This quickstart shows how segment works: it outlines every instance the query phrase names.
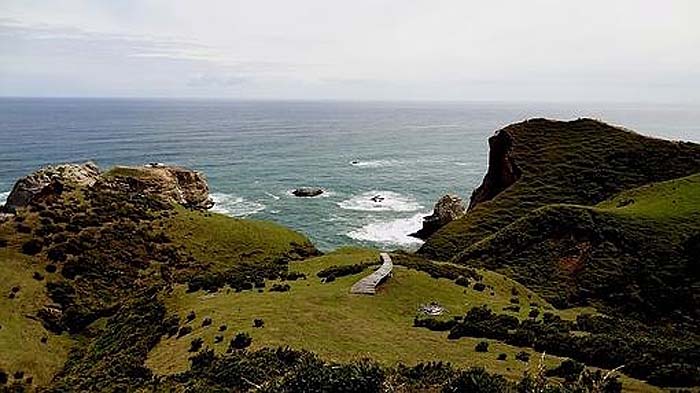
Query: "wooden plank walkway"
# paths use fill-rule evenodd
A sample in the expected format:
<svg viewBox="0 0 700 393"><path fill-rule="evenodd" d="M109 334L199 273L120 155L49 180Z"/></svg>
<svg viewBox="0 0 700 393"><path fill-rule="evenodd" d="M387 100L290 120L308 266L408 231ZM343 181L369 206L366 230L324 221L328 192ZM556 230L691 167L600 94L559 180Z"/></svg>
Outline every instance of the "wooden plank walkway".
<svg viewBox="0 0 700 393"><path fill-rule="evenodd" d="M375 295L377 286L383 282L387 278L391 275L393 267L393 263L390 257L387 253L381 253L380 257L382 264L379 268L369 275L361 279L352 286L349 293L358 294L362 294Z"/></svg>

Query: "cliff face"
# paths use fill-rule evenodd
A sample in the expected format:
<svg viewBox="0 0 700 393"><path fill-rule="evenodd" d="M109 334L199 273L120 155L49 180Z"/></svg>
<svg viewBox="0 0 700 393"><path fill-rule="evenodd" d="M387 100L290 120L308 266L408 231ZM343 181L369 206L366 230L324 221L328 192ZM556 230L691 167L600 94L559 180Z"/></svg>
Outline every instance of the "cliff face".
<svg viewBox="0 0 700 393"><path fill-rule="evenodd" d="M27 207L31 203L53 195L59 195L66 190L78 187L117 191L127 194L138 194L150 196L169 203L174 203L196 209L210 209L214 204L209 195L209 188L205 176L199 172L177 166L156 165L138 166L118 166L105 173L101 173L99 168L92 161L82 164L63 164L48 166L18 180L11 191L3 210L11 213L18 208Z"/></svg>
<svg viewBox="0 0 700 393"><path fill-rule="evenodd" d="M86 186L93 186L100 176L100 170L93 162L87 162L82 164L62 164L44 167L29 175L21 178L16 182L3 208L4 211L9 212L19 208L28 206L33 200L40 199L45 195L61 193L65 187Z"/></svg>
<svg viewBox="0 0 700 393"><path fill-rule="evenodd" d="M445 195L436 203L432 214L423 218L423 227L418 231L410 235L411 236L424 240L426 239L441 228L454 220L459 218L465 214L465 208L462 199L455 195Z"/></svg>
<svg viewBox="0 0 700 393"><path fill-rule="evenodd" d="M116 167L107 173L100 181L100 186L119 189L127 192L140 193L157 197L194 209L210 209L214 204L209 195L209 188L206 178L202 173L182 167L162 165L158 164L139 167L123 166Z"/></svg>
<svg viewBox="0 0 700 393"><path fill-rule="evenodd" d="M466 248L478 242L540 207L551 204L595 205L622 191L647 184L691 175L700 172L700 145L651 138L591 119L580 119L572 121L555 121L544 119L533 119L505 127L490 138L489 168L481 186L473 193L468 212L462 217L449 223L432 235L418 252L432 259L449 260Z"/></svg>
<svg viewBox="0 0 700 393"><path fill-rule="evenodd" d="M479 204L490 200L517 181L521 175L521 171L513 160L511 153L513 142L512 135L506 130L501 130L489 139L489 160L488 169L481 185L476 189L472 193L468 210L471 210Z"/></svg>

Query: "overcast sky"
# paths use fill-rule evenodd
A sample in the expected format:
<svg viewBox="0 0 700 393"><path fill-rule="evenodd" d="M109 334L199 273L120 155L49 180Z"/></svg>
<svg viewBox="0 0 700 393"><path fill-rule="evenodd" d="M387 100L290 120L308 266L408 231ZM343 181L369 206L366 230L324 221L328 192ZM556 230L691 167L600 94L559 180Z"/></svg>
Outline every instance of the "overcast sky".
<svg viewBox="0 0 700 393"><path fill-rule="evenodd" d="M265 99L456 100L700 102L700 0L488 0L426 1L402 0L252 0L248 1L120 0L0 0L0 96L136 96L257 98Z"/></svg>

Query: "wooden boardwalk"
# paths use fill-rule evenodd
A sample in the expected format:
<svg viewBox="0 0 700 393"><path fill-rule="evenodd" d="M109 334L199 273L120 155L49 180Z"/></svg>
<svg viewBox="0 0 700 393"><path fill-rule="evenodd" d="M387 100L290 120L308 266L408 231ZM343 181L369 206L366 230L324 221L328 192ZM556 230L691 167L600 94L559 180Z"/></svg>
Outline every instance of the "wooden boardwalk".
<svg viewBox="0 0 700 393"><path fill-rule="evenodd" d="M393 263L390 257L387 253L381 253L380 257L382 264L379 268L369 275L361 279L352 286L349 293L358 294L362 294L375 295L377 286L380 284L391 275L393 267Z"/></svg>

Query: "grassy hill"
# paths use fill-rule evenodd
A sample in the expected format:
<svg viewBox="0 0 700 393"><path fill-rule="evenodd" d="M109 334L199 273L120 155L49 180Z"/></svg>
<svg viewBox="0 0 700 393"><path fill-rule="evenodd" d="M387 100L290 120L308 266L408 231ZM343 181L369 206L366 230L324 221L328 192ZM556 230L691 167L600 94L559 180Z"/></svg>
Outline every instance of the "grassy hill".
<svg viewBox="0 0 700 393"><path fill-rule="evenodd" d="M71 374L71 366L86 355L82 350L105 330L105 326L120 313L129 302L151 290L188 282L203 276L231 277L243 267L248 270L260 269L270 275L286 271L287 262L318 253L306 237L276 224L249 220L239 220L216 214L190 210L139 195L130 195L107 189L67 188L64 192L42 198L0 223L0 290L0 371L10 375L9 382L24 382L30 386L45 385L60 371L65 376ZM79 372L99 374L106 371L81 368ZM126 176L109 172L105 177Z"/></svg>
<svg viewBox="0 0 700 393"><path fill-rule="evenodd" d="M482 187L473 195L472 205L467 215L443 227L426 241L418 253L434 259L449 260L463 250L539 208L551 204L595 205L625 190L650 183L674 179L700 172L700 145L653 139L590 119L582 119L568 122L534 119L506 127L491 138L490 168Z"/></svg>
<svg viewBox="0 0 700 393"><path fill-rule="evenodd" d="M168 311L183 316L194 312L195 318L181 326L191 326L192 332L184 336L164 338L149 354L147 365L155 372L162 375L185 372L189 367L190 348L193 341L201 338L205 347L213 348L217 354L224 354L230 341L237 333L246 332L252 337L251 350L267 347L288 346L294 349L312 351L328 361L347 362L367 357L389 367L401 363L409 365L432 361L446 361L460 367L484 367L488 370L517 380L531 364L516 360L515 355L524 350L530 351L533 359L540 359L537 352L489 339L489 352L477 352L474 347L484 339L466 337L459 340L447 340L447 332L437 332L412 326L414 318L419 315L419 306L436 300L450 312L440 319L447 320L463 315L472 307L485 305L499 312L505 312L524 320L533 309L572 319L583 312L595 311L590 309L573 309L558 311L541 298L523 286L497 273L479 270L487 289L480 291L458 285L448 279L432 277L424 272L396 266L394 274L375 296L349 294L349 289L355 281L371 272L371 267L328 283L322 283L317 273L330 266L356 265L379 261L376 250L344 248L323 256L290 264L291 271L305 274L307 279L288 282L291 288L288 292L272 292L267 289L239 292L226 290L210 293L200 291L188 293L184 287L175 288L170 298L165 301ZM633 390L643 391L651 388L635 380L625 379L626 386ZM554 367L562 361L559 357L547 357L547 366ZM513 306L514 298L521 304L519 312L503 311ZM256 328L253 323L255 319L262 319L265 326ZM213 322L203 327L203 321L210 318ZM498 360L499 354L506 354L506 360ZM223 324L227 330L219 331Z"/></svg>
<svg viewBox="0 0 700 393"><path fill-rule="evenodd" d="M649 321L657 322L665 320L697 324L700 316L695 299L700 298L697 251L700 241L700 174L680 179L648 185L621 193L593 207L570 205L551 205L538 209L483 240L467 248L455 258L457 262L496 270L518 280L559 306L592 304Z"/></svg>

